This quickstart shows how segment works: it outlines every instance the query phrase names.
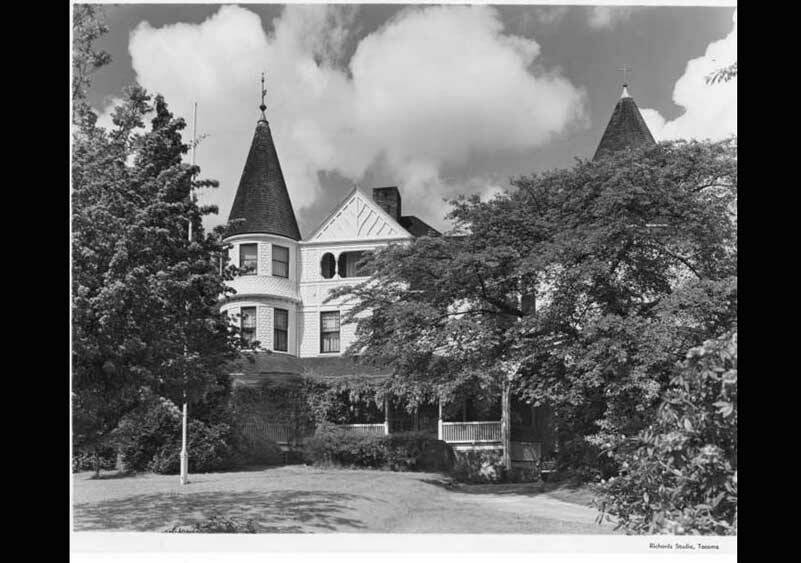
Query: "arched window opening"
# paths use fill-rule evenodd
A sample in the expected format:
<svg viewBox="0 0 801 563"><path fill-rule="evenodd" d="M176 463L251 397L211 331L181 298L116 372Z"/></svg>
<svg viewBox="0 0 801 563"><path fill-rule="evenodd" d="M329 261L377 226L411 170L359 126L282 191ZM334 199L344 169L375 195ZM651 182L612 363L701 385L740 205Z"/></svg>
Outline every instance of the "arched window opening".
<svg viewBox="0 0 801 563"><path fill-rule="evenodd" d="M328 279L332 278L334 275L336 267L336 262L334 256L330 253L325 253L322 258L321 263L321 273L323 278Z"/></svg>
<svg viewBox="0 0 801 563"><path fill-rule="evenodd" d="M369 275L364 267L359 263L364 257L364 252L360 251L343 252L339 257L338 262L338 270L339 276L343 278L354 277L361 277Z"/></svg>

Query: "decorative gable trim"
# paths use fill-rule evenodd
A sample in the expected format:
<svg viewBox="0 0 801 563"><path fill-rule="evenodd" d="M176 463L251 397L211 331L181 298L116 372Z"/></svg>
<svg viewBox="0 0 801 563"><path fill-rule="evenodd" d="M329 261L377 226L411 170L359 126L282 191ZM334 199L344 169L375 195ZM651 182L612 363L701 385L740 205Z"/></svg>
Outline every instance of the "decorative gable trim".
<svg viewBox="0 0 801 563"><path fill-rule="evenodd" d="M405 229L368 196L357 187L356 186L309 237L304 242L308 243L325 242L364 241L395 239L409 239L413 236Z"/></svg>

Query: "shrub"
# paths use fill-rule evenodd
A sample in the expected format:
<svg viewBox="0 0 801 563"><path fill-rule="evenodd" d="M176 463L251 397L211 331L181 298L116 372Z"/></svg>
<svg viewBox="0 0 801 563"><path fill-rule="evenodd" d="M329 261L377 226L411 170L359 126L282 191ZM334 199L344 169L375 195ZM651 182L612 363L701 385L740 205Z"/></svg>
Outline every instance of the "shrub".
<svg viewBox="0 0 801 563"><path fill-rule="evenodd" d="M620 463L622 469L619 475L602 482L600 508L617 518L621 527L635 533L705 534L734 535L737 530L737 344L736 333L732 333L691 349L679 372L664 395L655 423L633 438L609 445L608 453Z"/></svg>
<svg viewBox="0 0 801 563"><path fill-rule="evenodd" d="M198 421L190 421L188 425L188 439L189 471L194 473L233 468L236 464L236 455L232 446L233 436L231 427L223 423L211 425ZM180 470L180 459L181 439L180 432L167 441L155 455L148 465L149 470L157 473L168 474L177 474Z"/></svg>
<svg viewBox="0 0 801 563"><path fill-rule="evenodd" d="M453 450L446 442L433 438L428 434L420 432L407 432L381 437L380 442L385 452L385 464L389 469L404 471L418 470L431 471L446 471L452 468L454 463L454 457Z"/></svg>
<svg viewBox="0 0 801 563"><path fill-rule="evenodd" d="M160 398L149 403L123 420L117 433L121 451L123 465L126 470L145 471L153 471L159 473L178 473L180 469L180 456L182 436L181 413L175 404L166 399ZM236 465L237 459L236 452L233 446L235 439L230 425L224 423L210 424L197 420L190 420L187 427L188 441L189 467L190 472L202 472L230 468Z"/></svg>
<svg viewBox="0 0 801 563"><path fill-rule="evenodd" d="M539 481L541 480L540 467L537 465L531 464L533 465L522 467L513 467L507 476L507 481L515 483L526 483Z"/></svg>
<svg viewBox="0 0 801 563"><path fill-rule="evenodd" d="M74 451L72 459L72 468L73 472L84 471L100 469L105 470L111 470L116 468L117 456L116 450L111 445L94 450L78 449ZM97 462L99 467L95 466Z"/></svg>
<svg viewBox="0 0 801 563"><path fill-rule="evenodd" d="M148 470L150 463L162 448L177 435L180 437L181 425L181 412L175 404L166 399L160 398L150 401L139 409L125 417L121 422L116 434L120 447L122 462L125 470L143 471Z"/></svg>
<svg viewBox="0 0 801 563"><path fill-rule="evenodd" d="M505 481L507 477L503 461L502 451L496 449L484 450L462 451L456 452L456 460L451 475L456 480L468 483L496 483Z"/></svg>
<svg viewBox="0 0 801 563"><path fill-rule="evenodd" d="M362 435L345 429L325 425L320 427L314 436L305 440L303 452L305 462L316 464L333 464L357 467L384 468L399 471L426 470L447 470L453 465L453 452L447 444L424 433L402 433L385 436Z"/></svg>
<svg viewBox="0 0 801 563"><path fill-rule="evenodd" d="M564 439L560 445L556 458L556 469L563 475L568 475L583 481L596 482L602 478L606 478L616 473L618 468L613 459L603 454L603 450L584 436L571 436L570 438Z"/></svg>
<svg viewBox="0 0 801 563"><path fill-rule="evenodd" d="M347 466L366 467L380 467L384 464L385 456L379 444L380 437L360 434L340 428L325 426L320 426L314 436L304 440L303 452L305 462L316 464L335 464Z"/></svg>
<svg viewBox="0 0 801 563"><path fill-rule="evenodd" d="M236 465L277 465L282 463L284 459L284 454L277 443L261 435L257 434L245 433L238 429L234 437L235 461Z"/></svg>

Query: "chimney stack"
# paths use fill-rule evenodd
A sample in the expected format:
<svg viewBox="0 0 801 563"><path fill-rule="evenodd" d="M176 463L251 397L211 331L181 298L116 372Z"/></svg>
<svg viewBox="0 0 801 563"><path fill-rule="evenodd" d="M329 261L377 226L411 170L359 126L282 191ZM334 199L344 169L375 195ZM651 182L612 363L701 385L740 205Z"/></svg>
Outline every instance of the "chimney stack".
<svg viewBox="0 0 801 563"><path fill-rule="evenodd" d="M401 197L398 188L394 186L389 187L373 188L372 193L373 200L386 212L394 219L399 222L401 217Z"/></svg>

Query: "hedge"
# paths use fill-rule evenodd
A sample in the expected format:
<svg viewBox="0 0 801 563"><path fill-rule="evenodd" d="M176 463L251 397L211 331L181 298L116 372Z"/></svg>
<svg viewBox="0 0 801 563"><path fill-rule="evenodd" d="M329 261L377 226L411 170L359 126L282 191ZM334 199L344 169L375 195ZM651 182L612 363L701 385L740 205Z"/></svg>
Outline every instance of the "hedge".
<svg viewBox="0 0 801 563"><path fill-rule="evenodd" d="M72 468L73 472L86 471L90 470L93 471L96 469L96 462L99 462L99 469L104 470L112 470L116 468L117 458L116 450L112 447L98 448L97 453L93 450L76 449L73 453L72 462Z"/></svg>
<svg viewBox="0 0 801 563"><path fill-rule="evenodd" d="M118 432L123 467L127 470L174 474L180 472L181 430L181 414L177 406L167 400L159 400L126 418ZM252 439L245 436L237 428L224 422L212 423L190 419L187 430L189 463L189 472L204 472L235 468L255 464L276 464L281 462L281 452L276 444L266 439Z"/></svg>
<svg viewBox="0 0 801 563"><path fill-rule="evenodd" d="M303 458L308 463L320 465L332 464L344 466L388 469L396 471L447 471L453 466L454 456L452 449L444 442L431 437L427 434L416 432L400 433L387 436L362 435L346 429L327 427L321 427L314 436L306 439L303 445Z"/></svg>

